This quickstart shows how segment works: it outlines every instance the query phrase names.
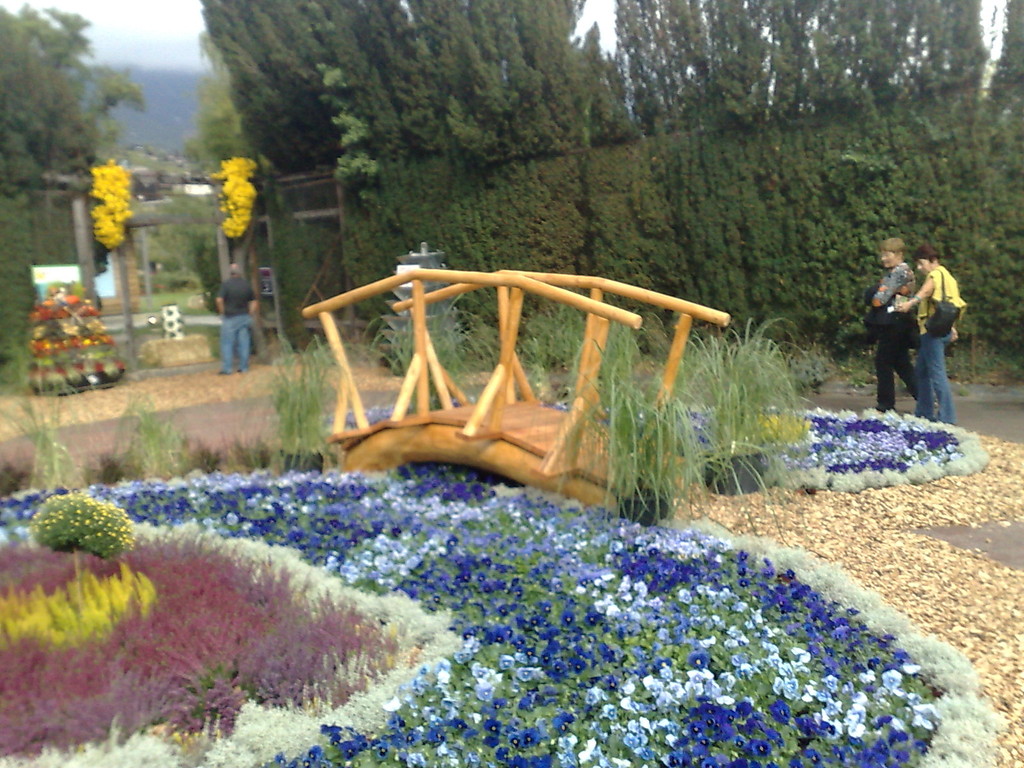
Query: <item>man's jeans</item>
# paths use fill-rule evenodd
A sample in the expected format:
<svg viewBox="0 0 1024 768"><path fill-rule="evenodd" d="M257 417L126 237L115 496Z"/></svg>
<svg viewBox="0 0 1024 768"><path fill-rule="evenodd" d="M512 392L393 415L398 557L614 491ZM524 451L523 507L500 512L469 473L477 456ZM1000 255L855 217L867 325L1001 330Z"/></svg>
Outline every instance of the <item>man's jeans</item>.
<svg viewBox="0 0 1024 768"><path fill-rule="evenodd" d="M956 424L956 412L946 371L945 354L946 348L951 340L951 334L941 338L926 333L921 335L921 341L916 362L916 373L918 392L915 416L951 424ZM938 411L936 418L935 403L937 399Z"/></svg>
<svg viewBox="0 0 1024 768"><path fill-rule="evenodd" d="M228 374L232 373L233 361L237 355L238 363L238 370L243 373L248 370L250 352L252 319L249 313L222 318L220 335L221 373Z"/></svg>

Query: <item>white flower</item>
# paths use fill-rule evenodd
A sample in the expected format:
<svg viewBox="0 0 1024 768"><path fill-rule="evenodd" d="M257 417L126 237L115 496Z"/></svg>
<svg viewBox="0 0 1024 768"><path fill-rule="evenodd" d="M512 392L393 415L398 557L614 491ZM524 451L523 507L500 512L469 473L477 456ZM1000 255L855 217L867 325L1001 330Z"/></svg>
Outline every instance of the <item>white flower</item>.
<svg viewBox="0 0 1024 768"><path fill-rule="evenodd" d="M891 692L897 695L903 695L904 693L901 687L902 679L902 673L894 669L886 670L882 675L882 681L884 686Z"/></svg>
<svg viewBox="0 0 1024 768"><path fill-rule="evenodd" d="M912 720L912 725L916 727L922 727L928 730L933 730L937 721L939 720L939 715L937 710L932 704L920 704L912 706L914 716Z"/></svg>
<svg viewBox="0 0 1024 768"><path fill-rule="evenodd" d="M587 741L584 751L579 752L578 757L581 762L587 762L591 760L594 751L597 745L596 739L592 738Z"/></svg>

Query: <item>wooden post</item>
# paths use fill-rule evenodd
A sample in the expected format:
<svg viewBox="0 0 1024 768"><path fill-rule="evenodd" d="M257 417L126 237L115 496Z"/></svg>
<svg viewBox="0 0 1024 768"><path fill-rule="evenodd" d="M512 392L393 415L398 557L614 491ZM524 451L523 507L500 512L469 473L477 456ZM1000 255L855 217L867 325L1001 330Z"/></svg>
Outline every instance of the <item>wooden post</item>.
<svg viewBox="0 0 1024 768"><path fill-rule="evenodd" d="M524 296L523 290L519 288L509 288L502 315L504 321L501 325L500 349L500 366L505 372L506 378L495 402L491 415L490 426L493 431L500 430L502 416L506 404L515 400L515 384L514 369L516 357L516 349Z"/></svg>
<svg viewBox="0 0 1024 768"><path fill-rule="evenodd" d="M500 362L493 372L491 377L480 396L475 407L462 432L464 436L472 438L476 436L483 421L503 386L506 380L507 372Z"/></svg>
<svg viewBox="0 0 1024 768"><path fill-rule="evenodd" d="M355 382L340 335L333 317L330 313L320 313L319 318L323 327L329 345L339 366L339 377L338 394L333 425L333 432L338 433L344 431L350 396L352 403L352 410L357 429L366 429L369 425L362 401Z"/></svg>
<svg viewBox="0 0 1024 768"><path fill-rule="evenodd" d="M448 379L436 353L435 349L428 334L426 347L426 351L428 366L436 390L443 409L451 409L453 404L447 381Z"/></svg>
<svg viewBox="0 0 1024 768"><path fill-rule="evenodd" d="M424 365L423 359L414 355L411 361L391 415L391 421L399 421L405 418L415 389Z"/></svg>
<svg viewBox="0 0 1024 768"><path fill-rule="evenodd" d="M259 276L259 266L254 241L255 219L252 219L245 233L242 244L244 260L239 259L238 263L245 265L247 279L256 297L258 309L256 316L252 318L252 340L256 358L262 362L268 362L265 329L262 314L259 310L261 306Z"/></svg>
<svg viewBox="0 0 1024 768"><path fill-rule="evenodd" d="M690 334L693 318L689 315L682 312L676 325L676 329L663 373L662 382L657 399L659 403L664 403L672 394L678 369Z"/></svg>
<svg viewBox="0 0 1024 768"><path fill-rule="evenodd" d="M146 301L145 305L145 309L149 311L153 311L151 264L149 260L148 236L145 228L140 228L141 248L144 293Z"/></svg>
<svg viewBox="0 0 1024 768"><path fill-rule="evenodd" d="M129 274L129 252L134 251L131 230L126 230L125 239L114 251L117 263L120 288L120 295L125 334L125 357L128 370L134 370L137 366L137 359L135 345Z"/></svg>
<svg viewBox="0 0 1024 768"><path fill-rule="evenodd" d="M95 287L95 262L94 257L92 228L88 211L88 201L86 192L75 195L72 199L72 215L75 243L85 297L98 308L97 294Z"/></svg>
<svg viewBox="0 0 1024 768"><path fill-rule="evenodd" d="M420 359L421 363L420 374L416 383L417 403L417 413L422 416L428 414L430 410L429 373L425 364L428 360L427 354L428 338L426 323L426 308L424 284L422 280L414 280L412 284L413 305L412 312L415 357Z"/></svg>
<svg viewBox="0 0 1024 768"><path fill-rule="evenodd" d="M608 331L608 324L605 320L603 326L599 323L602 319L593 314L587 314L584 337L581 350L579 370L575 387L576 398L583 397L589 404L597 398L597 382L589 377L598 374L603 357L603 353ZM596 301L603 301L603 291L598 288L590 290L590 298Z"/></svg>
<svg viewBox="0 0 1024 768"><path fill-rule="evenodd" d="M527 402L539 402L533 391L518 355L513 356L513 368L512 372L515 380L515 384L519 387L520 397Z"/></svg>
<svg viewBox="0 0 1024 768"><path fill-rule="evenodd" d="M587 332L584 339L576 394L552 447L540 465L539 471L545 474L557 474L569 471L579 456L569 454L578 453L578 446L569 444L578 438L578 429L587 413L596 406L599 396L596 386L611 321L592 315L588 319Z"/></svg>
<svg viewBox="0 0 1024 768"><path fill-rule="evenodd" d="M231 260L230 247L227 237L223 232L222 228L218 224L216 232L218 251L218 263L222 282L228 278Z"/></svg>

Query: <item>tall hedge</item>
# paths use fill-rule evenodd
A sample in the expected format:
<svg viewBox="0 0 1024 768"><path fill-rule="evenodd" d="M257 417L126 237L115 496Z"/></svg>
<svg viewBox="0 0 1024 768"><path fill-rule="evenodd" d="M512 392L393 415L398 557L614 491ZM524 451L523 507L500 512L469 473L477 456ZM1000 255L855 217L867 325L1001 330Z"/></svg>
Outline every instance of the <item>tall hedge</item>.
<svg viewBox="0 0 1024 768"><path fill-rule="evenodd" d="M25 197L16 198L0 196L0 231L4 232L4 249L0 264L0 339L0 378L10 383L21 383L20 378L24 371L17 363L27 358L29 315L34 302L34 291L31 276L31 266L33 262L32 211Z"/></svg>
<svg viewBox="0 0 1024 768"><path fill-rule="evenodd" d="M946 264L961 278L967 300L979 308L966 315L963 328L993 347L1012 352L1011 337L1022 319L1020 250L1024 243L1024 219L1015 203L1024 191L1018 137L966 107L957 114L937 105L930 109L877 112L870 121L821 123L671 135L564 157L512 164L486 172L468 173L441 159L383 163L378 185L351 201L344 257L356 284L392 273L395 257L425 240L445 251L451 267L473 269L521 268L599 274L692 299L733 313L737 321L787 318L803 339L843 345L859 330L860 295L878 273L877 244L886 237L902 236L913 248L927 239L948 257Z"/></svg>

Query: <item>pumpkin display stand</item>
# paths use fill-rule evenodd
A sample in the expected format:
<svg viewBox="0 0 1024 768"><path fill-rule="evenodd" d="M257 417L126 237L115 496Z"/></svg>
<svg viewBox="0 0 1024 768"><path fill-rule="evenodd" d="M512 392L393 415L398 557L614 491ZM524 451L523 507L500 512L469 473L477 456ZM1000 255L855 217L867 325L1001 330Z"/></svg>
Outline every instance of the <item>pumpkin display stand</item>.
<svg viewBox="0 0 1024 768"><path fill-rule="evenodd" d="M35 306L30 315L31 324L31 338L30 345L32 356L29 368L29 379L32 389L39 394L62 394L114 385L124 377L125 369L113 339L100 319L98 310L89 302L74 295L58 295Z"/></svg>

